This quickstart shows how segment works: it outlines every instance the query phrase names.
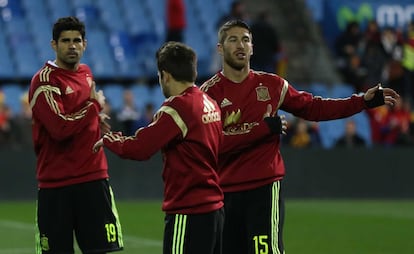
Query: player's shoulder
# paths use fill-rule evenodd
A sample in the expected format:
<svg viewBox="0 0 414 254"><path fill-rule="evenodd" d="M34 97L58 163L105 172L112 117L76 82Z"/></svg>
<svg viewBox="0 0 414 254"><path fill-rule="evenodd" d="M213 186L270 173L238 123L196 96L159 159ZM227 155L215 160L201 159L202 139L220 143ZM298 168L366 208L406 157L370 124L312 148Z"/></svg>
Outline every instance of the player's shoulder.
<svg viewBox="0 0 414 254"><path fill-rule="evenodd" d="M35 74L32 79L32 84L40 84L38 85L44 84L48 84L53 83L54 78L55 79L58 68L48 63L45 63Z"/></svg>
<svg viewBox="0 0 414 254"><path fill-rule="evenodd" d="M209 92L207 91L212 90L218 87L221 83L220 81L222 80L221 76L217 73L216 74L207 80L200 86L200 90L204 92Z"/></svg>
<svg viewBox="0 0 414 254"><path fill-rule="evenodd" d="M285 79L276 74L262 71L252 70L251 73L252 76L257 79L261 80L274 82L283 83L285 82Z"/></svg>
<svg viewBox="0 0 414 254"><path fill-rule="evenodd" d="M79 63L78 71L80 72L84 72L91 73L91 69L90 68L87 64L83 63L81 63L80 65Z"/></svg>

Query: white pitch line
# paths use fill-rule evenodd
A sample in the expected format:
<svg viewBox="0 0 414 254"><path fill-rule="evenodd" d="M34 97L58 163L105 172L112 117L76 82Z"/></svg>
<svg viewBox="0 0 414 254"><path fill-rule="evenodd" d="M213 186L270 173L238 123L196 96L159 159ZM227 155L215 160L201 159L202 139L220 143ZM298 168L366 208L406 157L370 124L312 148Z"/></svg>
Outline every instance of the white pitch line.
<svg viewBox="0 0 414 254"><path fill-rule="evenodd" d="M0 254L28 254L33 253L34 249L34 247L32 248L21 248L5 249L0 249Z"/></svg>
<svg viewBox="0 0 414 254"><path fill-rule="evenodd" d="M123 237L125 241L129 244L133 244L135 246L143 246L141 245L150 246L157 246L159 247L163 245L162 241L158 240L151 239L139 237L128 235L124 235ZM35 225L30 223L25 223L17 221L7 220L0 220L0 226L15 229L21 230L34 231L35 227ZM25 249L20 249L22 250L26 250L25 252L18 252L21 250L15 250L11 251L11 250L0 249L0 254L11 253L11 254L18 253L30 253L30 251L29 251Z"/></svg>

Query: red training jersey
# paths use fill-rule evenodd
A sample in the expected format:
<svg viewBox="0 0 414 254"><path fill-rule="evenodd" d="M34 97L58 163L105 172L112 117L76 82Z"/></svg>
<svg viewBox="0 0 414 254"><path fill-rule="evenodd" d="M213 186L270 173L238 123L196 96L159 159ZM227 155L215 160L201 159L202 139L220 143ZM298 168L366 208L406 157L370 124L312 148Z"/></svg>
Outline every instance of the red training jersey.
<svg viewBox="0 0 414 254"><path fill-rule="evenodd" d="M81 64L77 71L66 70L58 67L49 61L36 73L32 79L29 92L29 100L33 115L32 133L34 144L34 148L37 158L36 174L39 188L45 188L58 187L107 178L107 162L104 152L93 153L92 149L94 144L100 137L99 116L100 106L98 102L90 99L90 94L93 77L90 69L87 65Z"/></svg>
<svg viewBox="0 0 414 254"><path fill-rule="evenodd" d="M199 90L196 86L189 87L180 95L171 97L165 101L155 115L151 124L138 130L134 136L126 137L117 132L104 135L104 145L112 151L123 158L138 160L147 160L158 151L162 150L163 160L163 171L162 176L164 183L164 199L162 208L166 213L175 214L190 214L205 213L219 209L223 206L223 193L220 187L217 172L218 155L220 143L222 139L222 124L220 118L220 110L215 101Z"/></svg>
<svg viewBox="0 0 414 254"><path fill-rule="evenodd" d="M253 189L283 178L285 174L285 167L279 150L280 140L280 135L265 135L264 131L255 132L255 128L263 128L263 118L269 103L274 111L280 109L299 117L311 121L320 121L348 117L361 111L366 107L362 96L353 95L349 98L339 99L324 99L320 97L314 97L309 93L302 91L298 91L282 78L274 74L251 70L246 79L239 83L232 82L219 72L202 85L201 89L215 99L221 108L224 133L224 142L225 148L220 152L219 167L220 184L224 192L232 192Z"/></svg>

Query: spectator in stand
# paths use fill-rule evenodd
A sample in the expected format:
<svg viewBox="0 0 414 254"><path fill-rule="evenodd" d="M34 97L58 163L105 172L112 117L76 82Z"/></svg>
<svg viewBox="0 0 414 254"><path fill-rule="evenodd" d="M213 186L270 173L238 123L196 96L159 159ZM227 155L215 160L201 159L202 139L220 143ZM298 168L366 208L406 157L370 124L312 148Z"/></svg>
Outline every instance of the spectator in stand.
<svg viewBox="0 0 414 254"><path fill-rule="evenodd" d="M285 76L285 73L280 73L277 71L281 69L277 67L284 61L284 60L282 47L275 27L271 24L269 12L265 10L261 11L253 22L251 27L253 38L255 38L253 42L253 54L251 60L252 68L258 70L262 70L268 72L274 72L279 75Z"/></svg>
<svg viewBox="0 0 414 254"><path fill-rule="evenodd" d="M335 49L338 62L338 67L341 72L346 66L348 62L348 58L355 55L359 56L361 48L362 38L359 23L355 21L350 21L347 25L346 29L338 37L335 42Z"/></svg>
<svg viewBox="0 0 414 254"><path fill-rule="evenodd" d="M413 89L414 83L414 21L411 21L408 26L405 40L403 45L403 49L402 66L404 70L404 82L403 88L404 92L410 103L414 103L414 87Z"/></svg>
<svg viewBox="0 0 414 254"><path fill-rule="evenodd" d="M137 108L135 104L133 92L129 89L125 89L124 94L124 99L123 103L124 103L121 109L118 113L117 115L117 119L120 123L121 127L121 131L126 135L132 135L135 133L137 125L138 120L141 116L141 114Z"/></svg>
<svg viewBox="0 0 414 254"><path fill-rule="evenodd" d="M143 127L148 125L148 124L152 122L155 111L154 113L154 105L151 103L147 103L145 106L144 114L139 118L137 124L137 128Z"/></svg>
<svg viewBox="0 0 414 254"><path fill-rule="evenodd" d="M239 0L236 0L231 3L231 5L230 12L222 16L219 20L216 26L218 28L226 22L230 20L242 20L248 23L249 23L249 18L247 13L245 9L245 4L243 1Z"/></svg>
<svg viewBox="0 0 414 254"><path fill-rule="evenodd" d="M9 143L11 136L11 124L10 126L11 111L9 107L5 104L5 95L0 89L0 146L9 144Z"/></svg>
<svg viewBox="0 0 414 254"><path fill-rule="evenodd" d="M15 128L14 132L14 136L13 140L16 142L18 146L23 146L25 147L32 146L33 143L32 138L32 110L31 110L28 98L28 93L26 92L21 95L20 99L21 107L21 111L15 116L13 120Z"/></svg>
<svg viewBox="0 0 414 254"><path fill-rule="evenodd" d="M411 109L409 103L404 101L403 96L397 99L394 107L390 107L387 115L385 119L386 124L383 128L382 131L384 143L385 146L409 145L413 143L410 136Z"/></svg>
<svg viewBox="0 0 414 254"><path fill-rule="evenodd" d="M389 109L390 108L385 105L383 106L382 106L366 110L367 113L369 117L370 126L371 130L371 138L373 145L378 146L382 146L384 143L382 132L386 125L386 120L388 113Z"/></svg>
<svg viewBox="0 0 414 254"><path fill-rule="evenodd" d="M289 140L289 145L294 148L304 148L311 147L312 145L312 139L307 121L301 118L296 118L296 121L293 126L294 128L294 132L291 136Z"/></svg>
<svg viewBox="0 0 414 254"><path fill-rule="evenodd" d="M365 92L367 88L366 87L367 83L366 78L367 80L367 69L362 65L360 56L356 54L355 54L348 56L346 65L342 71L344 81L352 86L353 86L355 92L357 93L361 92Z"/></svg>
<svg viewBox="0 0 414 254"><path fill-rule="evenodd" d="M166 41L172 41L183 42L184 38L183 34L186 27L186 10L184 0L167 0L166 12L167 20L167 32Z"/></svg>
<svg viewBox="0 0 414 254"><path fill-rule="evenodd" d="M364 44L369 44L380 45L381 35L381 31L376 20L375 19L368 21L367 27L365 31L363 36Z"/></svg>
<svg viewBox="0 0 414 254"><path fill-rule="evenodd" d="M352 148L359 147L366 147L366 142L357 132L356 128L356 124L353 119L348 119L345 124L345 130L344 135L339 138L336 142L335 146L338 147Z"/></svg>
<svg viewBox="0 0 414 254"><path fill-rule="evenodd" d="M387 59L384 51L381 44L381 32L379 26L375 20L371 20L368 24L366 29L364 33L363 44L363 52L361 52L361 64L365 67L366 71L366 75L365 82L366 84L377 83L383 81L381 77L383 76L384 68L387 63ZM365 85L362 87L362 91L365 91L366 89Z"/></svg>
<svg viewBox="0 0 414 254"><path fill-rule="evenodd" d="M402 57L402 46L403 42L401 37L397 31L394 28L388 27L384 29L383 30L381 34L381 44L384 51L386 55L388 60L395 59L393 60L401 61Z"/></svg>

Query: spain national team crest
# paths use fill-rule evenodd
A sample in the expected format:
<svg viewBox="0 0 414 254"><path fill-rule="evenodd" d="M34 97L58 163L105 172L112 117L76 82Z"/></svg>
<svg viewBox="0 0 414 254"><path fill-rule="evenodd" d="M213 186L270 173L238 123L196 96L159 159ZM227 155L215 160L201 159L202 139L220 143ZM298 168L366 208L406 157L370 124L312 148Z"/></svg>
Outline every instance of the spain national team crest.
<svg viewBox="0 0 414 254"><path fill-rule="evenodd" d="M270 96L269 92L268 87L264 86L260 83L260 87L259 85L256 89L257 99L259 101L266 101L270 100Z"/></svg>

